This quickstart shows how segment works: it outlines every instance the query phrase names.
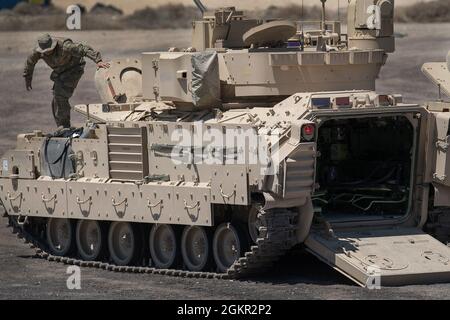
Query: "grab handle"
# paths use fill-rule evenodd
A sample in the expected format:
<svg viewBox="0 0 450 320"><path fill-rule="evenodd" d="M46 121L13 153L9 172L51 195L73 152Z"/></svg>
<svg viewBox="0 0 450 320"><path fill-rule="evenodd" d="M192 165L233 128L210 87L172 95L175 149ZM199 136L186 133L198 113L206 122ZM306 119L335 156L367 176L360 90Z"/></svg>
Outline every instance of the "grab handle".
<svg viewBox="0 0 450 320"><path fill-rule="evenodd" d="M124 204L127 205L127 198L126 198L122 201L118 203L117 204L115 200L113 196L112 200L112 204L115 208L116 207L120 206Z"/></svg>
<svg viewBox="0 0 450 320"><path fill-rule="evenodd" d="M9 192L7 195L9 201L13 201L17 200L17 199L22 197L23 194L22 193L21 191L17 196L14 197L13 198Z"/></svg>
<svg viewBox="0 0 450 320"><path fill-rule="evenodd" d="M158 203L154 204L151 204L151 203L150 199L146 199L148 200L147 205L148 208L155 208L160 205L162 205L163 201L161 199Z"/></svg>
<svg viewBox="0 0 450 320"><path fill-rule="evenodd" d="M185 209L191 210L196 208L200 205L200 201L197 201L195 205L191 206L188 206L187 202L188 201L184 200L184 205Z"/></svg>
<svg viewBox="0 0 450 320"><path fill-rule="evenodd" d="M57 196L56 194L52 196L52 197L48 199L48 197L47 199L43 193L41 198L44 203L48 203L52 201L56 200Z"/></svg>
<svg viewBox="0 0 450 320"><path fill-rule="evenodd" d="M92 197L91 196L89 197L85 200L80 200L80 199L78 196L76 199L77 204L80 205L85 204L89 202L91 205L92 201Z"/></svg>
<svg viewBox="0 0 450 320"><path fill-rule="evenodd" d="M235 190L230 194L229 195L225 194L224 195L223 189L221 184L220 189L220 193L223 198L228 199L232 198L236 193L236 190ZM236 188L236 185L235 186Z"/></svg>

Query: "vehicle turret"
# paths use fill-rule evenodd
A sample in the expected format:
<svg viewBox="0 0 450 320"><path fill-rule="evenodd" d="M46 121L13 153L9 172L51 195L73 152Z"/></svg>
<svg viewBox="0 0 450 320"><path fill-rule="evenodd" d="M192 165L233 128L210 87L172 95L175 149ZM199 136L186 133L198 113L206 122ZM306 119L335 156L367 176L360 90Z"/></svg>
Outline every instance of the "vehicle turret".
<svg viewBox="0 0 450 320"><path fill-rule="evenodd" d="M354 0L350 2L348 14L349 26L349 35L341 33L340 22L326 20L325 0L322 21L264 21L246 18L244 13L233 8L222 8L215 11L206 11L205 7L200 5L203 15L202 20L193 22L193 40L192 47L184 49L172 48L167 52L144 52L142 56L142 88L142 99L146 101L169 102L183 110L198 110L239 103L255 103L269 107L298 92L308 92L350 90L374 90L377 77L387 58L387 53L394 50L393 25L393 0L373 1L362 1ZM111 91L100 95L112 97L125 90L126 85L117 82L122 73L117 69L117 77L105 76L108 72L102 70L97 78L97 84L101 92ZM132 60L129 64L119 64L123 71L136 67L136 63ZM120 102L120 100L103 99L103 103Z"/></svg>

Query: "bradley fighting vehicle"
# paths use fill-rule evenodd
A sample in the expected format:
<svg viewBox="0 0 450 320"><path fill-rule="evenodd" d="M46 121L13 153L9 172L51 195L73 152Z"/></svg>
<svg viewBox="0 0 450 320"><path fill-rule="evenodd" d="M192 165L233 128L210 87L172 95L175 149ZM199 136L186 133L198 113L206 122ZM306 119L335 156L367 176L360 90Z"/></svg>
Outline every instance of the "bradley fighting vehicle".
<svg viewBox="0 0 450 320"><path fill-rule="evenodd" d="M324 0L322 21L264 21L247 18L233 7L210 12L196 0L204 18L194 22L192 48L172 48L166 52L144 52L140 59L119 59L111 62L111 68L98 70L95 81L103 103L76 106L75 110L85 115L87 120L82 128L46 135L39 131L18 135L17 147L1 157L0 197L11 223L27 241L38 247L38 254L52 260L119 271L142 272L194 277L239 278L267 270L293 247L300 245L323 261L361 285L369 285L375 280L387 285L450 281L450 249L444 243L449 239L450 175L449 140L450 104L441 100L425 106L403 103L401 95L375 92L375 81L389 54L395 50L393 24L394 0L349 0L347 30L344 34L340 22L327 20ZM450 94L450 75L448 63L430 63L423 67L424 73L439 86L441 93Z"/></svg>

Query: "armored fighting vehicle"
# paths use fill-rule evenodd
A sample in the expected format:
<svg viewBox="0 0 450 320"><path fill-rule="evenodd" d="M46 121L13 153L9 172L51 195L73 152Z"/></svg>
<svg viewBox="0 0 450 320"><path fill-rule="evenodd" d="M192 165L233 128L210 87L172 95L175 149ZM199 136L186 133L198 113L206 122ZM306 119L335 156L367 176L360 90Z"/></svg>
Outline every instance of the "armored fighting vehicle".
<svg viewBox="0 0 450 320"><path fill-rule="evenodd" d="M95 81L102 103L75 106L75 110L86 116L86 124L74 130L61 130L48 136L38 131L19 135L16 148L3 155L0 176L0 197L10 222L28 242L37 247L39 256L65 263L101 267L109 270L154 273L192 277L241 278L267 270L292 248L301 246L363 287L379 280L382 286L450 281L450 249L442 242L449 238L450 186L449 137L450 103L439 101L424 105L404 103L401 95L375 92L375 81L389 54L395 50L393 22L394 0L350 0L348 8L347 32L343 34L340 22L327 20L324 0L322 21L251 20L233 7L209 12L200 1L195 1L204 17L193 23L193 39L191 48L172 48L166 52L144 52L140 59L120 59L111 61L111 68L98 70ZM430 63L422 68L443 94L450 94L450 71L446 63Z"/></svg>

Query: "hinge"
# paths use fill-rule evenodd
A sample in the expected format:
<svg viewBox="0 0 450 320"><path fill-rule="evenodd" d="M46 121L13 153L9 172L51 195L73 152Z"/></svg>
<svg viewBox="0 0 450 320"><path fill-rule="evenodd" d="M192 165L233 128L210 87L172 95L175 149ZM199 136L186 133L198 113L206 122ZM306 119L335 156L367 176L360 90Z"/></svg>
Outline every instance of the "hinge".
<svg viewBox="0 0 450 320"><path fill-rule="evenodd" d="M153 88L153 92L155 97L155 101L158 101L159 97L159 87L155 86Z"/></svg>
<svg viewBox="0 0 450 320"><path fill-rule="evenodd" d="M158 75L159 65L159 61L155 59L156 60L152 60L152 66L154 70L154 75L156 79Z"/></svg>
<svg viewBox="0 0 450 320"><path fill-rule="evenodd" d="M155 71L155 72L159 69L159 65L158 60L152 60L152 66Z"/></svg>
<svg viewBox="0 0 450 320"><path fill-rule="evenodd" d="M441 141L437 141L439 142L436 142L436 145L437 149L441 150L443 152L447 152L449 148L449 144L445 142Z"/></svg>
<svg viewBox="0 0 450 320"><path fill-rule="evenodd" d="M438 181L443 182L447 179L447 176L445 175L439 175L436 173L434 173L433 176L434 179Z"/></svg>

